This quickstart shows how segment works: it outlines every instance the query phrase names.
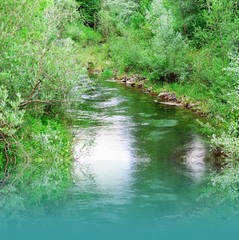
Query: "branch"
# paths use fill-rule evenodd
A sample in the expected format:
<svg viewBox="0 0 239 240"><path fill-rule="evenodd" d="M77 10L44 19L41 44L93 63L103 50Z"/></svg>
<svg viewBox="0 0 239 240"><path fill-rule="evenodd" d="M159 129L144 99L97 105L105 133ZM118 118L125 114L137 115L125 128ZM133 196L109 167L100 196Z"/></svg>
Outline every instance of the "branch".
<svg viewBox="0 0 239 240"><path fill-rule="evenodd" d="M27 18L25 17L30 15L30 20L33 15L34 15L34 11L27 11L32 9L27 8L25 13L24 12L22 9L24 9L28 6L24 6L29 2L26 0L22 5L21 3L21 8L17 9L15 9L15 12L11 14L5 25L1 27L2 33L3 31L11 21L12 18L14 17L18 17L20 12L23 13L19 19L17 24L14 30L14 26L11 32L5 35L0 35L0 40L1 38L3 39L14 35L26 21ZM33 10L36 7L39 2L39 0L36 0L36 1L32 7ZM31 14L29 15L29 12L31 12ZM19 10L19 12L17 11Z"/></svg>
<svg viewBox="0 0 239 240"><path fill-rule="evenodd" d="M5 157L6 160L4 169L5 177L7 173L7 172L10 159L9 154L8 156L8 152L10 144L7 140L7 137L4 133L0 132L1 137L0 140L1 141L5 142L4 143L4 150L3 150Z"/></svg>
<svg viewBox="0 0 239 240"><path fill-rule="evenodd" d="M8 145L6 144L5 143L4 150L4 156L5 154L6 161L4 169L5 177L7 174L9 162L10 160L9 161L8 149Z"/></svg>
<svg viewBox="0 0 239 240"><path fill-rule="evenodd" d="M20 102L19 109L22 109L28 105L35 104L47 104L62 103L69 103L78 102L80 101L64 100L28 100L30 101L25 101L21 103Z"/></svg>
<svg viewBox="0 0 239 240"><path fill-rule="evenodd" d="M40 80L36 80L35 84L34 85L34 86L31 91L26 97L27 99L31 99L38 88L42 81L42 79Z"/></svg>

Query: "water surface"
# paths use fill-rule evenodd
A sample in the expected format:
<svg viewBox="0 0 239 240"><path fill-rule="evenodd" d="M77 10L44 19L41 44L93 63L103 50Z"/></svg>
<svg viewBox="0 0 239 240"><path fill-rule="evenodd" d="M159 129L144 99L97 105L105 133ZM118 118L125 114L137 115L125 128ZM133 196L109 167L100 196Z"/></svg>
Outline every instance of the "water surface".
<svg viewBox="0 0 239 240"><path fill-rule="evenodd" d="M155 102L153 97L112 81L107 81L100 84L99 88L94 93L90 93L83 96L84 101L75 110L76 123L74 130L76 135L75 140L74 152L76 160L74 166L74 176L75 184L69 195L68 200L64 206L64 213L80 223L93 223L99 224L117 223L150 226L178 221L186 221L188 217L198 211L198 191L210 169L207 153L207 148L201 136L195 132L195 122L196 116L190 112L179 108L161 105Z"/></svg>

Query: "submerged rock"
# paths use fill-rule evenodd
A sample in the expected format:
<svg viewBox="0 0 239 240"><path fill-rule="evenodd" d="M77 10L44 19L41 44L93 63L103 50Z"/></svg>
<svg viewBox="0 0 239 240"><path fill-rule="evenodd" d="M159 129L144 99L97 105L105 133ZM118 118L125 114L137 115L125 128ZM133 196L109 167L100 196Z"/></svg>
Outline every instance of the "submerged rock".
<svg viewBox="0 0 239 240"><path fill-rule="evenodd" d="M164 105L173 106L182 107L184 106L180 103L172 102L161 102L155 101L157 102Z"/></svg>

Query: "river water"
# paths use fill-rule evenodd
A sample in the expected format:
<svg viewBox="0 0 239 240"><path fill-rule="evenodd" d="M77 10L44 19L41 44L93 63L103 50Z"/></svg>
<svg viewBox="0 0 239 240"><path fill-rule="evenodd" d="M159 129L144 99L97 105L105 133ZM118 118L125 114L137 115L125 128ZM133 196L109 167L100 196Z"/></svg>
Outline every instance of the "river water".
<svg viewBox="0 0 239 240"><path fill-rule="evenodd" d="M74 155L76 160L74 166L74 186L68 195L68 199L63 205L64 216L68 216L81 224L107 224L111 223L149 226L187 220L187 218L195 214L199 208L198 198L200 194L199 190L211 169L207 146L201 136L195 132L196 116L188 111L174 107L165 106L155 102L155 98L146 94L112 81L105 81L100 84L96 91L83 95L83 101L74 111L76 122L74 127L75 137Z"/></svg>

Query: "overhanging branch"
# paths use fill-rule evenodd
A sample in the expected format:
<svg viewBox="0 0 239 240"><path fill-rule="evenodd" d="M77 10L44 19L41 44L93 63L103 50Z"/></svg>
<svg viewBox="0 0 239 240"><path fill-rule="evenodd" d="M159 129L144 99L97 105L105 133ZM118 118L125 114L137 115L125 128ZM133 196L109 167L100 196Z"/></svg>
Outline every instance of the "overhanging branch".
<svg viewBox="0 0 239 240"><path fill-rule="evenodd" d="M19 108L22 109L28 105L37 104L49 104L64 103L69 103L78 102L80 101L64 100L28 100L30 101L25 101L21 103L20 102Z"/></svg>

